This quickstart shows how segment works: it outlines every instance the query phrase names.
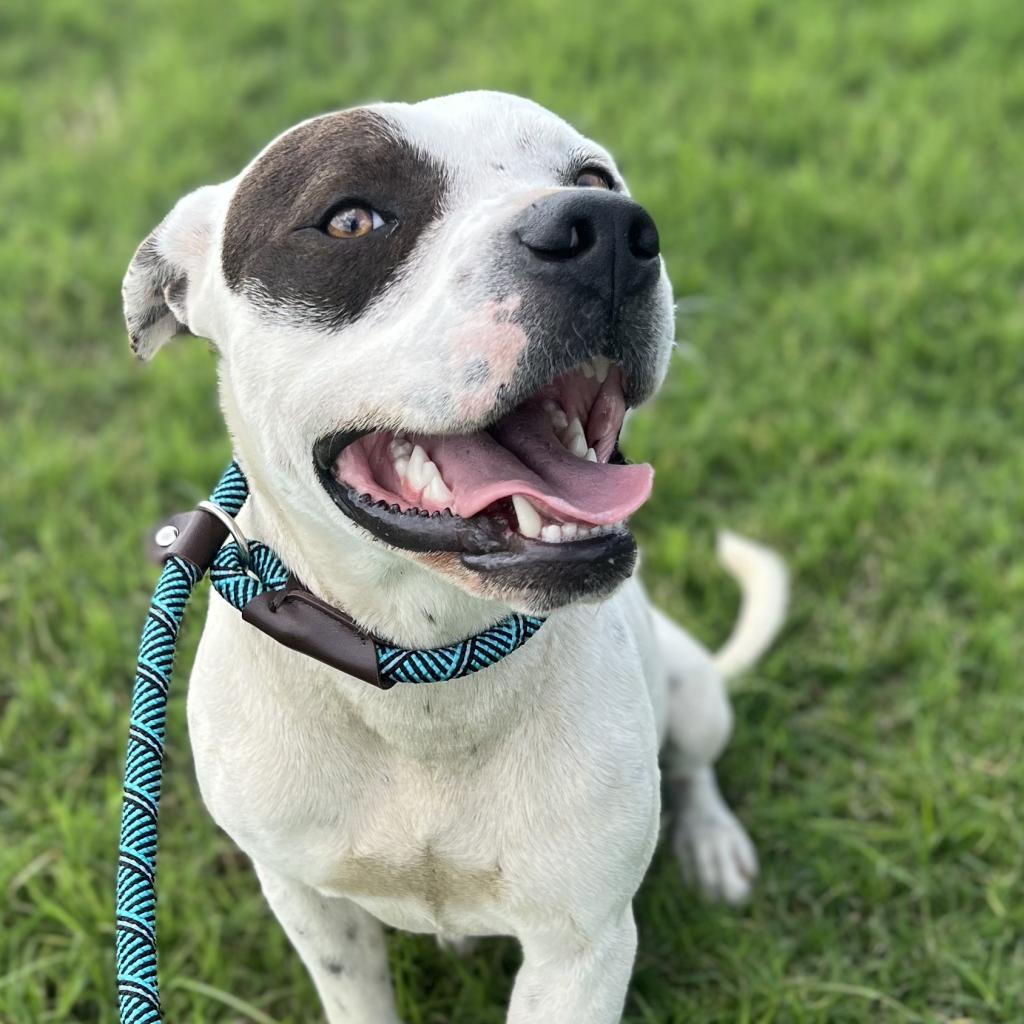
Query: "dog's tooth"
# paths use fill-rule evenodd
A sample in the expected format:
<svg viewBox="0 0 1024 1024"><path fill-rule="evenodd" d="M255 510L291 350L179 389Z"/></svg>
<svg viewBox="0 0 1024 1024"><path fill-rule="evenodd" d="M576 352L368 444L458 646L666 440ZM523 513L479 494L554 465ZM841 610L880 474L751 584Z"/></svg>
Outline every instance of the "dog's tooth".
<svg viewBox="0 0 1024 1024"><path fill-rule="evenodd" d="M542 521L538 512L526 497L521 495L513 495L512 500L518 522L519 532L526 537L535 538L541 534Z"/></svg>
<svg viewBox="0 0 1024 1024"><path fill-rule="evenodd" d="M589 461L595 463L598 461L595 449L592 447L588 447L584 457Z"/></svg>
<svg viewBox="0 0 1024 1024"><path fill-rule="evenodd" d="M565 430L568 425L568 420L564 411L558 403L552 399L546 399L543 406L552 425L558 431Z"/></svg>
<svg viewBox="0 0 1024 1024"><path fill-rule="evenodd" d="M579 529L577 523L564 523L561 528L561 532L563 541L570 541L576 539Z"/></svg>
<svg viewBox="0 0 1024 1024"><path fill-rule="evenodd" d="M596 373L595 368L591 360L587 360L580 365L580 368L584 376L588 379L594 378Z"/></svg>
<svg viewBox="0 0 1024 1024"><path fill-rule="evenodd" d="M429 482L429 476L426 470L426 465L430 462L422 446L416 445L412 450L406 472L406 478L411 486L417 490L423 488Z"/></svg>
<svg viewBox="0 0 1024 1024"><path fill-rule="evenodd" d="M404 456L410 455L413 448L412 443L403 437L394 437L390 443L389 449L393 457Z"/></svg>
<svg viewBox="0 0 1024 1024"><path fill-rule="evenodd" d="M433 468L433 472L429 481L422 493L423 497L438 505L442 505L451 500L452 495L449 489L445 484L436 466L432 463L427 464Z"/></svg>
<svg viewBox="0 0 1024 1024"><path fill-rule="evenodd" d="M592 361L595 369L595 375L598 382L603 383L607 378L611 364L610 360L602 356L595 356Z"/></svg>
<svg viewBox="0 0 1024 1024"><path fill-rule="evenodd" d="M588 447L585 436L581 433L573 433L570 437L569 450L575 455L580 458L586 458Z"/></svg>
<svg viewBox="0 0 1024 1024"><path fill-rule="evenodd" d="M562 539L562 531L560 525L556 524L544 525L540 532L540 536L542 540L551 543L559 543Z"/></svg>
<svg viewBox="0 0 1024 1024"><path fill-rule="evenodd" d="M404 478L407 476L410 460L408 456L400 456L395 458L394 459L394 467L397 474L400 478Z"/></svg>

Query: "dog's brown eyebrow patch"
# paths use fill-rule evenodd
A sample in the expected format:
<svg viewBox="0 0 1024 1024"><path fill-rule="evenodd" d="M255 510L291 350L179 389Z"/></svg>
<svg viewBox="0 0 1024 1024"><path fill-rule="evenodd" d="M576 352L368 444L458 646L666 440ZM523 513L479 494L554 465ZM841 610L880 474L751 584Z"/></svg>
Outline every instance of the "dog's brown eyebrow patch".
<svg viewBox="0 0 1024 1024"><path fill-rule="evenodd" d="M238 186L227 215L222 251L222 270L229 286L277 316L283 311L293 320L336 330L352 322L393 279L426 228L441 215L447 180L442 165L404 138L394 124L379 114L362 108L318 117L287 133L258 159ZM321 229L330 210L348 201L369 205L393 223L357 239L333 238Z"/></svg>

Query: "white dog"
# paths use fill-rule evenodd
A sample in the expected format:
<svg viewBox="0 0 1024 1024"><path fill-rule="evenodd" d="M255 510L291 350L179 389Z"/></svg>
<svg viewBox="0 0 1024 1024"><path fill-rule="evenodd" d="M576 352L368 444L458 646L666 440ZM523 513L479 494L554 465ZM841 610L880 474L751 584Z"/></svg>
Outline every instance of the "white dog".
<svg viewBox="0 0 1024 1024"><path fill-rule="evenodd" d="M687 875L709 896L742 901L756 871L755 850L718 792L712 767L731 731L731 713L722 679L752 664L773 639L786 606L785 570L770 551L731 535L723 538L722 559L741 584L745 601L733 639L714 657L648 603L633 573L637 548L624 520L648 497L653 470L624 462L616 445L626 410L653 395L665 374L673 339L673 305L654 222L631 198L610 154L535 103L496 93L467 93L410 105L382 104L315 117L282 134L235 179L188 194L141 245L124 281L126 317L136 352L145 359L176 333L209 337L217 349L222 408L252 495L239 520L246 535L269 544L310 590L380 637L407 647L431 647L470 637L513 611L550 616L531 640L492 667L452 682L380 690L275 642L214 596L188 693L190 732L202 795L216 821L253 860L267 899L313 977L331 1024L394 1024L396 1020L382 925L450 938L515 935L524 955L506 1018L513 1024L609 1024L620 1019L637 942L631 904L660 832L659 747L669 736L680 801L673 840Z"/></svg>

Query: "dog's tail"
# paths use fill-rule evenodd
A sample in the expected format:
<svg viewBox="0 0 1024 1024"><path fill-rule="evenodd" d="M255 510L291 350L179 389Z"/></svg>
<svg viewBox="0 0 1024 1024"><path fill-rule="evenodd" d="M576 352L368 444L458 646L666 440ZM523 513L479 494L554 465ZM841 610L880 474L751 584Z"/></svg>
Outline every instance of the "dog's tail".
<svg viewBox="0 0 1024 1024"><path fill-rule="evenodd" d="M715 666L726 680L730 680L751 668L769 648L783 625L789 601L789 576L784 561L777 553L766 547L727 530L722 530L718 536L717 551L719 561L738 583L741 593L741 600L738 618L727 641L713 656Z"/></svg>

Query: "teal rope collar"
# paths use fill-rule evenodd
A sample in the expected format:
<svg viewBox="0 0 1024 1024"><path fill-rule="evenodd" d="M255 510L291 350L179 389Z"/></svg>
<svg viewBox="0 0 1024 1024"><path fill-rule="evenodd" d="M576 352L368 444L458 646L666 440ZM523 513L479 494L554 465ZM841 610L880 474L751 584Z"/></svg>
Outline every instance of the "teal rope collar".
<svg viewBox="0 0 1024 1024"><path fill-rule="evenodd" d="M155 874L158 818L167 705L177 639L188 598L208 569L215 590L249 621L285 644L384 688L400 683L432 683L459 678L496 664L531 638L545 620L535 616L511 615L471 638L444 647L416 650L397 647L364 632L345 615L311 595L288 571L270 547L244 538L234 521L248 496L247 480L233 461L206 502L195 512L176 517L158 531L155 540L163 565L142 630L131 704L116 885L116 963L120 1024L158 1024L162 1020L157 975Z"/></svg>

